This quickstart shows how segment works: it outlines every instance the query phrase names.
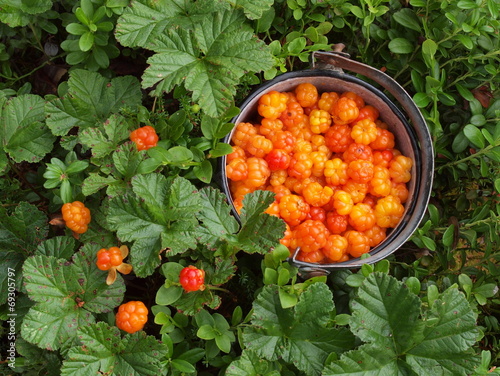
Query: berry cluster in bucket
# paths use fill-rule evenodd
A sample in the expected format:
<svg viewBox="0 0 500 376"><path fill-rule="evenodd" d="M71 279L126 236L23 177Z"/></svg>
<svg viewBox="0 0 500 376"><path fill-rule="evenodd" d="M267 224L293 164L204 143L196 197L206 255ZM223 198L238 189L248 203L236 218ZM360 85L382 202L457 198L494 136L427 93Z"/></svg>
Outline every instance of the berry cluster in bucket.
<svg viewBox="0 0 500 376"><path fill-rule="evenodd" d="M227 156L226 173L233 202L237 211L241 211L243 196L255 190L268 190L275 193L275 202L267 209L267 213L282 218L286 224L286 232L281 241L292 253L299 247L298 260L310 263L327 263L342 262L359 257L382 242L386 237L387 229L396 227L404 214L404 206L409 194L406 184L411 178L412 160L396 149L394 136L379 118L379 111L374 107L365 103L362 97L353 92L319 92L312 83L301 83L293 91L285 92L271 91L261 96L258 101L256 121L237 123L231 139L233 152Z"/></svg>

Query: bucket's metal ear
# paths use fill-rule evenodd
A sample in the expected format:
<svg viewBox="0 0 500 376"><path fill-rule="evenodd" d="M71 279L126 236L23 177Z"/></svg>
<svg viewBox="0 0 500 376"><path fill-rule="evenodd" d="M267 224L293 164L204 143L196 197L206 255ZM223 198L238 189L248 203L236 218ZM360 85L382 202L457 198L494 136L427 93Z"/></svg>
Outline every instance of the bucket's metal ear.
<svg viewBox="0 0 500 376"><path fill-rule="evenodd" d="M297 247L291 256L287 261L293 266L298 267L298 273L299 277L305 280L315 277L325 276L330 274L330 271L326 269L319 266L308 266L300 265L296 257L300 250L300 247Z"/></svg>

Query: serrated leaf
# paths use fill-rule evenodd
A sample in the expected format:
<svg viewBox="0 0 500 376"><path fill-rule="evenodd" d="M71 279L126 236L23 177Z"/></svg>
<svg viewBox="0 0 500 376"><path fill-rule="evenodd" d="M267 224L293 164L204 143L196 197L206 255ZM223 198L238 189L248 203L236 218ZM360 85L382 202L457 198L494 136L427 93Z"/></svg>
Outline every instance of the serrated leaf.
<svg viewBox="0 0 500 376"><path fill-rule="evenodd" d="M275 375L271 372L275 371L278 372L276 376L280 375L280 369L279 365L275 362L270 362L260 357L254 352L250 350L245 349L242 353L240 359L231 362L226 371L226 376L253 376L266 375L268 376Z"/></svg>
<svg viewBox="0 0 500 376"><path fill-rule="evenodd" d="M37 254L48 256L53 256L57 258L62 258L68 260L73 256L75 249L76 244L74 237L64 236L55 236L57 237L47 239L37 246L36 253Z"/></svg>
<svg viewBox="0 0 500 376"><path fill-rule="evenodd" d="M328 355L332 352L342 352L353 347L354 338L348 330L326 327L331 311L334 309L331 292L325 284L316 283L311 285L300 295L298 303L292 308L283 309L278 296L278 285L265 286L253 304L253 312L251 326L244 330L243 339L247 349L254 351L259 357L272 361L282 358L286 362L292 363L300 370L309 375L319 375L323 367L323 363Z"/></svg>
<svg viewBox="0 0 500 376"><path fill-rule="evenodd" d="M147 336L143 331L125 335L122 339L118 328L109 326L103 322L81 327L78 332L78 336L83 346L73 347L69 350L68 355L61 368L61 376L82 376L92 374L107 374L111 376L126 375L134 376L159 375L162 367L160 361L167 353L167 346L159 342L152 336Z"/></svg>
<svg viewBox="0 0 500 376"><path fill-rule="evenodd" d="M243 250L250 253L258 252L259 253L267 253L271 247L276 246L283 236L285 229L285 223L280 219L264 212L274 200L274 193L267 191L259 190L245 195L243 202L243 207L241 211L240 218L242 226L238 236L238 240Z"/></svg>
<svg viewBox="0 0 500 376"><path fill-rule="evenodd" d="M25 259L23 255L17 252L10 252L0 251L0 306L7 302L8 297L9 293L9 286L12 286L12 279L14 279L15 286L18 291L20 291L21 287L22 278L16 277L17 276L21 276L21 267Z"/></svg>
<svg viewBox="0 0 500 376"><path fill-rule="evenodd" d="M129 179L136 175L138 171L140 163L144 160L144 151L138 151L135 145L132 141L124 143L118 147L112 155L112 159L114 163L114 166L121 176L125 178L125 179Z"/></svg>
<svg viewBox="0 0 500 376"><path fill-rule="evenodd" d="M358 297L353 301L352 310L351 328L354 334L366 342L375 342L381 346L391 348L397 353L404 352L413 346L418 339L418 333L422 330L418 320L421 302L417 296L412 293L407 288L403 288L403 284L387 274L381 273L375 273L368 276L363 282L358 292ZM400 317L405 317L404 321Z"/></svg>
<svg viewBox="0 0 500 376"><path fill-rule="evenodd" d="M267 69L272 66L271 54L264 44L253 36L253 31L245 22L244 18L239 12L226 10L207 14L195 26L194 37L204 56L200 57L200 52L195 50L191 42L192 36L189 31L171 29L156 41L156 45L152 49L159 52L147 60L150 65L143 75L143 87L147 88L157 84L155 91L156 95L160 95L164 91L169 91L176 85L183 83L186 89L192 91L192 97L209 116L217 117L225 113L232 104L235 87L238 83L238 79L247 72L255 72Z"/></svg>
<svg viewBox="0 0 500 376"><path fill-rule="evenodd" d="M89 196L99 191L99 190L119 181L112 176L102 176L97 173L90 173L88 177L83 181L82 186L82 192L85 196Z"/></svg>
<svg viewBox="0 0 500 376"><path fill-rule="evenodd" d="M236 233L239 227L238 222L231 215L231 209L226 200L227 200L226 196L214 188L210 187L206 187L200 190L201 198L201 210L198 217L209 231L219 237L227 238L230 235Z"/></svg>
<svg viewBox="0 0 500 376"><path fill-rule="evenodd" d="M236 8L242 8L246 16L250 19L255 20L260 19L263 13L271 8L275 0L224 0L226 1Z"/></svg>
<svg viewBox="0 0 500 376"><path fill-rule="evenodd" d="M113 115L98 127L93 127L85 129L81 132L79 134L80 139L83 144L92 150L92 158L102 158L112 153L122 141L128 139L129 135L129 125L123 117L119 115Z"/></svg>
<svg viewBox="0 0 500 376"><path fill-rule="evenodd" d="M29 254L33 251L48 234L48 220L45 214L32 205L26 202L20 202L14 211L12 215L8 215L4 207L0 205L0 216L3 218L0 222L0 250L13 251Z"/></svg>
<svg viewBox="0 0 500 376"><path fill-rule="evenodd" d="M72 345L76 335L78 328L85 327L94 322L94 318L91 313L78 307L74 300L70 299L63 299L49 303L37 304L30 308L22 323L21 334L24 339L42 348L50 350L56 350L64 346Z"/></svg>
<svg viewBox="0 0 500 376"><path fill-rule="evenodd" d="M47 124L54 135L66 135L74 127L87 128L106 121L111 114L117 112L123 107L132 107L140 105L142 96L138 79L131 76L117 77L109 80L98 73L77 69L70 72L68 83L68 93L64 97L50 101L45 106L45 110L48 115Z"/></svg>
<svg viewBox="0 0 500 376"><path fill-rule="evenodd" d="M25 161L32 163L40 161L44 156L52 150L55 138L45 124L44 103L43 98L35 95L28 94L12 98L5 102L0 110L0 142L4 149L14 161L19 163Z"/></svg>
<svg viewBox="0 0 500 376"><path fill-rule="evenodd" d="M129 47L143 47L147 48L169 25L173 20L183 14L183 10L184 1L178 0L170 0L159 2L154 2L143 0L133 1L130 7L125 8L124 12L117 21L115 30L117 39L121 45Z"/></svg>

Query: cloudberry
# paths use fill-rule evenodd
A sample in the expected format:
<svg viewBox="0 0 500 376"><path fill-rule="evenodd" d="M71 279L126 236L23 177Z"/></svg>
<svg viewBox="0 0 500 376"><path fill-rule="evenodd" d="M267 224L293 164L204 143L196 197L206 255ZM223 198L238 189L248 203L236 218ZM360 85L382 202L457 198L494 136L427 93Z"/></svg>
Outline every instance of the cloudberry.
<svg viewBox="0 0 500 376"><path fill-rule="evenodd" d="M326 212L324 208L320 207L316 207L312 206L310 209L310 210L306 219L310 219L319 221L323 223L327 222L326 221Z"/></svg>
<svg viewBox="0 0 500 376"><path fill-rule="evenodd" d="M186 292L198 291L199 290L203 291L205 289L204 282L205 276L205 272L203 269L199 269L194 266L190 265L182 269L179 275L179 281L181 285Z"/></svg>
<svg viewBox="0 0 500 376"><path fill-rule="evenodd" d="M351 136L356 143L361 144L368 145L376 140L378 132L376 125L372 120L368 119L364 119L357 122L352 126Z"/></svg>
<svg viewBox="0 0 500 376"><path fill-rule="evenodd" d="M337 102L339 98L339 94L335 92L326 92L322 93L320 98L318 101L318 108L322 110L324 110L330 113L331 115L332 106Z"/></svg>
<svg viewBox="0 0 500 376"><path fill-rule="evenodd" d="M352 198L350 194L342 190L339 190L334 193L333 199L334 201L333 205L336 210L338 214L344 215L348 215L351 211L353 206L353 202Z"/></svg>
<svg viewBox="0 0 500 376"><path fill-rule="evenodd" d="M348 216L346 215L341 215L337 213L334 211L329 211L326 216L326 225L329 230L332 234L341 234L346 231L348 224Z"/></svg>
<svg viewBox="0 0 500 376"><path fill-rule="evenodd" d="M290 244L293 234L288 223L285 222L285 224L286 228L283 236L280 240L280 243L284 245L288 248L290 249Z"/></svg>
<svg viewBox="0 0 500 376"><path fill-rule="evenodd" d="M286 170L276 170L272 171L269 179L269 183L273 186L277 186L282 185L285 183L286 179L288 176L288 174Z"/></svg>
<svg viewBox="0 0 500 376"><path fill-rule="evenodd" d="M353 203L358 203L363 201L369 189L369 187L367 183L359 183L349 179L342 187L342 188L345 192L349 193L352 199Z"/></svg>
<svg viewBox="0 0 500 376"><path fill-rule="evenodd" d="M298 178L303 179L310 177L312 173L313 162L308 153L304 153L300 152L294 154L291 160L287 171L289 176Z"/></svg>
<svg viewBox="0 0 500 376"><path fill-rule="evenodd" d="M316 250L318 251L307 252L299 251L297 255L296 254L296 259L303 262L312 263L319 263L323 261L325 257L323 252L320 250Z"/></svg>
<svg viewBox="0 0 500 376"><path fill-rule="evenodd" d="M67 203L63 204L62 209L62 215L65 222L66 226L74 232L78 234L82 234L86 232L89 224L91 220L91 216L90 211L81 201L75 201L71 203Z"/></svg>
<svg viewBox="0 0 500 376"><path fill-rule="evenodd" d="M332 121L331 116L328 112L320 109L312 110L309 116L309 120L310 128L313 133L318 134L326 132L329 128Z"/></svg>
<svg viewBox="0 0 500 376"><path fill-rule="evenodd" d="M371 161L363 160L358 159L350 162L348 166L347 173L350 179L351 179L355 182L360 183L366 183L370 182L373 177L374 173L374 167Z"/></svg>
<svg viewBox="0 0 500 376"><path fill-rule="evenodd" d="M403 215L404 211L404 207L396 196L389 195L380 199L379 199L375 207L376 222L378 226L387 228L389 227L393 228L396 227Z"/></svg>
<svg viewBox="0 0 500 376"><path fill-rule="evenodd" d="M306 219L308 212L309 214L310 207L301 196L290 194L282 197L279 203L280 213L280 217L284 220L291 226L296 226Z"/></svg>
<svg viewBox="0 0 500 376"><path fill-rule="evenodd" d="M303 107L312 107L318 100L318 92L316 87L310 83L300 83L295 89L295 95L299 104Z"/></svg>
<svg viewBox="0 0 500 376"><path fill-rule="evenodd" d="M302 252L310 252L317 251L325 245L329 234L328 230L322 222L314 220L305 220L294 229L294 238L296 242L296 246L300 246ZM292 238L292 248L295 244Z"/></svg>
<svg viewBox="0 0 500 376"><path fill-rule="evenodd" d="M351 127L346 124L335 124L330 127L324 135L325 139L325 144L332 152L337 153L344 153L353 142L351 135Z"/></svg>
<svg viewBox="0 0 500 376"><path fill-rule="evenodd" d="M380 150L393 149L395 145L394 136L391 132L385 129L377 128L377 133L375 139L371 141L370 146L373 150Z"/></svg>
<svg viewBox="0 0 500 376"><path fill-rule="evenodd" d="M316 207L320 207L328 203L333 195L333 190L328 186L323 187L322 185L316 182L312 182L303 188L302 194L306 201L308 203L312 206Z"/></svg>
<svg viewBox="0 0 500 376"><path fill-rule="evenodd" d="M99 269L104 271L109 269L114 266L120 266L123 262L123 258L122 253L119 247L111 247L108 249L104 249L106 248L100 249L97 253L97 260L96 264Z"/></svg>
<svg viewBox="0 0 500 376"><path fill-rule="evenodd" d="M377 150L373 152L373 164L388 168L393 157L393 154L391 150L387 150L379 151L381 150Z"/></svg>
<svg viewBox="0 0 500 376"><path fill-rule="evenodd" d="M318 177L323 177L324 175L324 170L326 162L328 161L328 157L325 153L317 151L310 152L310 156L313 162L312 171L312 175Z"/></svg>
<svg viewBox="0 0 500 376"><path fill-rule="evenodd" d="M281 149L287 152L287 153L291 153L293 151L295 144L296 140L292 133L288 131L278 131L271 136L271 140L273 143L273 147L276 149Z"/></svg>
<svg viewBox="0 0 500 376"><path fill-rule="evenodd" d="M251 157L247 159L248 175L245 181L246 185L256 188L261 186L265 184L271 173L266 161L263 159L255 157Z"/></svg>
<svg viewBox="0 0 500 376"><path fill-rule="evenodd" d="M361 108L360 109L358 118L354 121L356 122L361 120L368 119L372 120L374 122L378 119L379 113L379 111L374 107L370 105L366 105Z"/></svg>
<svg viewBox="0 0 500 376"><path fill-rule="evenodd" d="M140 301L130 301L119 306L115 319L116 321L116 326L120 329L125 331L128 333L134 333L140 330L142 330L147 321L148 315L148 310L144 303Z"/></svg>
<svg viewBox="0 0 500 376"><path fill-rule="evenodd" d="M238 146L246 150L247 145L252 139L253 137L257 135L257 129L250 123L241 122L237 125L232 137L232 141L234 145Z"/></svg>
<svg viewBox="0 0 500 376"><path fill-rule="evenodd" d="M340 235L336 234L332 234L328 236L325 246L322 249L322 251L327 258L331 261L335 262L339 261L346 252L348 244L348 242L346 238Z"/></svg>
<svg viewBox="0 0 500 376"><path fill-rule="evenodd" d="M342 97L332 106L332 118L335 124L347 124L355 120L359 115L359 109L355 101L349 98L340 96Z"/></svg>
<svg viewBox="0 0 500 376"><path fill-rule="evenodd" d="M379 165L374 165L374 172L373 177L370 183L371 187L370 191L374 196L383 197L388 195L391 193L392 185L390 178L390 174L388 169Z"/></svg>
<svg viewBox="0 0 500 376"><path fill-rule="evenodd" d="M371 162L373 159L373 155L372 150L369 146L362 144L355 143L351 143L343 154L343 160L348 163L359 159L366 160Z"/></svg>
<svg viewBox="0 0 500 376"><path fill-rule="evenodd" d="M411 159L402 155L398 155L391 161L389 169L391 178L393 182L398 183L404 183L408 182L411 178L411 170L413 163Z"/></svg>
<svg viewBox="0 0 500 376"><path fill-rule="evenodd" d="M248 142L246 150L255 157L262 158L268 154L273 149L273 145L272 141L261 135L256 135Z"/></svg>
<svg viewBox="0 0 500 376"><path fill-rule="evenodd" d="M226 174L229 179L233 181L239 181L247 179L248 175L248 167L245 159L237 158L232 160L227 164L226 169Z"/></svg>
<svg viewBox="0 0 500 376"><path fill-rule="evenodd" d="M159 138L155 130L152 126L147 125L140 128L136 129L130 133L130 140L136 144L138 150L146 150L157 145Z"/></svg>
<svg viewBox="0 0 500 376"><path fill-rule="evenodd" d="M386 237L386 228L383 228L377 225L374 225L373 227L363 232L368 238L370 247L374 247L380 244Z"/></svg>
<svg viewBox="0 0 500 376"><path fill-rule="evenodd" d="M264 118L272 119L276 119L280 117L281 113L286 110L288 99L287 95L274 90L263 95L259 98L257 110L259 114Z"/></svg>
<svg viewBox="0 0 500 376"><path fill-rule="evenodd" d="M342 185L346 183L348 179L347 168L348 170L348 164L344 162L339 158L335 158L327 161L326 160L324 170L324 175L328 184L334 186Z"/></svg>
<svg viewBox="0 0 500 376"><path fill-rule="evenodd" d="M399 198L401 203L405 203L407 201L409 194L409 192L407 188L405 183L398 183L392 182L391 187L390 195L392 195Z"/></svg>
<svg viewBox="0 0 500 376"><path fill-rule="evenodd" d="M369 240L367 236L361 232L353 230L347 231L344 235L348 242L347 251L352 257L359 257L364 254L369 252L370 249Z"/></svg>
<svg viewBox="0 0 500 376"><path fill-rule="evenodd" d="M303 120L305 116L303 110L302 106L297 102L289 102L284 110L280 116L280 119L285 127L291 128L300 124Z"/></svg>
<svg viewBox="0 0 500 376"><path fill-rule="evenodd" d="M348 98L354 101L359 110L360 109L363 108L365 105L364 99L359 95L351 91L346 91L341 94L341 98Z"/></svg>
<svg viewBox="0 0 500 376"><path fill-rule="evenodd" d="M363 232L368 230L374 226L376 222L376 218L373 210L371 206L367 204L361 203L356 203L353 207L349 215L349 223L355 230Z"/></svg>
<svg viewBox="0 0 500 376"><path fill-rule="evenodd" d="M227 155L227 159L226 157L228 163L234 159L238 158L245 159L246 159L246 154L244 149L239 146L233 145L232 146L233 151L229 154Z"/></svg>
<svg viewBox="0 0 500 376"><path fill-rule="evenodd" d="M282 121L278 119L269 119L265 118L261 120L261 125L259 128L259 132L260 134L265 136L271 140L272 136L276 134L276 132L282 131L283 125Z"/></svg>

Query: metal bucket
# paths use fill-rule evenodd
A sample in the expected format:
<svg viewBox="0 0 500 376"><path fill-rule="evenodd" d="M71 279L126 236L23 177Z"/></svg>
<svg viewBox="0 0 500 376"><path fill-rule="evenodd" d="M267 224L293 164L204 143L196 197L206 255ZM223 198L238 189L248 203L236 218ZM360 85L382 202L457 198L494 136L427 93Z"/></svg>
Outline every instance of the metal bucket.
<svg viewBox="0 0 500 376"><path fill-rule="evenodd" d="M291 91L301 83L309 82L316 86L319 92L332 91L340 92L351 91L361 96L365 102L377 108L380 113L379 118L388 124L388 129L394 134L397 149L413 160L412 176L407 186L409 193L403 217L397 226L388 233L386 239L377 246L371 249L367 258L356 258L343 262L324 264L316 264L300 261L295 258L297 251L289 258L289 262L298 267L302 276L306 278L316 275L324 275L335 269L360 267L365 263L373 263L383 259L394 252L406 242L417 228L425 213L431 192L434 166L434 153L431 137L424 118L408 93L394 80L380 70L352 60L341 52L314 52L312 58L311 69L285 73L262 85L252 92L240 106L241 113L231 121L235 124L242 122L251 122L257 119L257 108L259 97L273 90L284 92ZM222 188L233 208L233 216L239 217L234 207L225 171L226 155L219 159L219 167L222 174ZM344 69L363 76L379 85L394 97L399 105L398 107L382 91L366 81L344 72ZM224 138L224 142L230 143L234 130Z"/></svg>

